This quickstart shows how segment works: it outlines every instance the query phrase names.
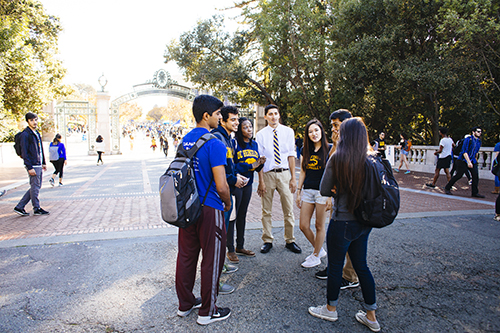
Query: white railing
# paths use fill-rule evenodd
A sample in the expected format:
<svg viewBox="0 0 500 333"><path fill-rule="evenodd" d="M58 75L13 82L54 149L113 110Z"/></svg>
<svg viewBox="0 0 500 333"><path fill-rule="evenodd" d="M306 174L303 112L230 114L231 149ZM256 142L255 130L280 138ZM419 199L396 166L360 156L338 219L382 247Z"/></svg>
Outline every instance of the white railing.
<svg viewBox="0 0 500 333"><path fill-rule="evenodd" d="M409 166L410 164L410 170L415 171L431 173L434 173L437 157L433 153L440 148L437 146L412 146L408 156ZM492 161L495 155L493 151L494 147L481 147L477 157L479 173L479 179L494 179L494 177L490 170ZM395 146L387 146L387 156L392 165L399 166L399 161L400 149L395 148Z"/></svg>

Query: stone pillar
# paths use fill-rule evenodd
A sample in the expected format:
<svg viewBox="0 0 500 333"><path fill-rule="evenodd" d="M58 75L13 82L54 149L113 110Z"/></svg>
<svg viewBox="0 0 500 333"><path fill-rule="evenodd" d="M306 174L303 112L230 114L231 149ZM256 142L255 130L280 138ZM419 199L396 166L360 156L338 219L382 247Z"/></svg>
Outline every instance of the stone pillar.
<svg viewBox="0 0 500 333"><path fill-rule="evenodd" d="M101 135L105 144L105 154L111 154L111 139L110 116L110 95L106 92L97 92L96 101L96 110L97 114L96 129L96 136ZM89 140L95 141L96 138L89 138Z"/></svg>
<svg viewBox="0 0 500 333"><path fill-rule="evenodd" d="M266 121L264 118L264 108L266 108L260 105L256 104L255 105L255 115L254 128L254 132L256 133L260 130L267 126Z"/></svg>

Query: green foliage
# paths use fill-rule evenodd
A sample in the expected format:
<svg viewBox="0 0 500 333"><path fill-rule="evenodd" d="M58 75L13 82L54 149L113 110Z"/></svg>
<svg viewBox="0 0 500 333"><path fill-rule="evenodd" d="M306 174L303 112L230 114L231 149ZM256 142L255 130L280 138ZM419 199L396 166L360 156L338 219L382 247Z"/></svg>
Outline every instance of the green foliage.
<svg viewBox="0 0 500 333"><path fill-rule="evenodd" d="M68 93L67 88L61 82L65 73L61 63L56 57L58 36L61 29L58 19L45 13L43 6L38 1L28 0L0 0L0 109L2 113L10 118L20 119L27 111L38 112L50 101Z"/></svg>
<svg viewBox="0 0 500 333"><path fill-rule="evenodd" d="M474 126L482 126L485 132L483 143L492 146L500 129L500 21L500 2L491 0L405 0L256 0L239 3L247 30L231 35L223 32L223 20L216 18L201 22L193 31L183 34L177 42L173 42L167 47L166 60L175 60L191 81L218 91L239 91L234 98L248 102L275 103L279 105L284 122L298 130L313 117L320 119L327 129L329 113L340 108L350 109L354 115L364 117L372 137L381 131L387 132L387 142L397 142L402 131L408 133L414 144L438 144L438 127L447 126L455 139L463 136ZM254 77L265 90L260 90L247 79Z"/></svg>

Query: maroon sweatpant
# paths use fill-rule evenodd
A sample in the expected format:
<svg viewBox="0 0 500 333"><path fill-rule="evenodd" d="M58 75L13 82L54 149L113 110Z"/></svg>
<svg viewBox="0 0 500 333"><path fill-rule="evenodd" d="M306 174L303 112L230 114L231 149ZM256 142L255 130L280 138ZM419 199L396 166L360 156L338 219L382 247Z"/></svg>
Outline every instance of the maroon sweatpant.
<svg viewBox="0 0 500 333"><path fill-rule="evenodd" d="M210 316L217 311L216 302L218 292L219 282L219 278L223 268L225 257L226 232L223 212L211 207L204 206L202 214L197 222L193 225L184 229L180 228L178 235L178 253L176 271L176 289L179 302L179 310L184 311L191 309L195 302L195 298L193 291L196 275L196 271L200 248L202 251L201 274L201 290L202 306L199 311L199 316Z"/></svg>

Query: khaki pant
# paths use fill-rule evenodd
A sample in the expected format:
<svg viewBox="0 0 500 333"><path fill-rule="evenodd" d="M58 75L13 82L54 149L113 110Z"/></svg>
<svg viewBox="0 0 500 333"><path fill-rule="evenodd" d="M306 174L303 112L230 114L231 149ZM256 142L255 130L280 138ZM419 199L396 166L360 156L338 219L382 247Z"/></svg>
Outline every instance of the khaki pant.
<svg viewBox="0 0 500 333"><path fill-rule="evenodd" d="M284 219L284 226L285 232L284 236L286 243L295 242L294 231L293 196L289 188L289 184L291 176L289 171L277 172L270 171L263 174L263 180L266 186L266 193L264 193L261 199L262 203L262 219L263 231L262 240L266 243L272 243L274 238L272 234L272 208L274 193L276 189L279 193Z"/></svg>
<svg viewBox="0 0 500 333"><path fill-rule="evenodd" d="M343 268L343 278L351 282L357 283L359 281L358 278L358 277L353 267L348 253L346 253L346 257L345 264Z"/></svg>

